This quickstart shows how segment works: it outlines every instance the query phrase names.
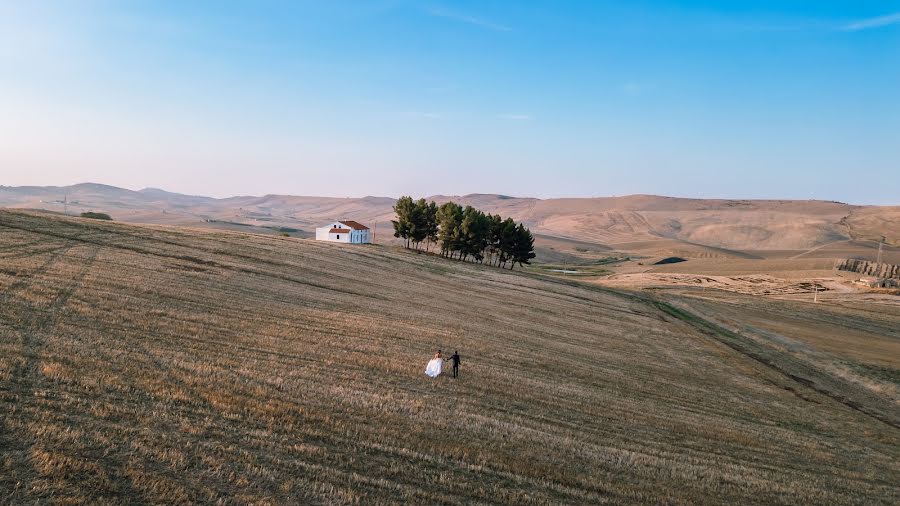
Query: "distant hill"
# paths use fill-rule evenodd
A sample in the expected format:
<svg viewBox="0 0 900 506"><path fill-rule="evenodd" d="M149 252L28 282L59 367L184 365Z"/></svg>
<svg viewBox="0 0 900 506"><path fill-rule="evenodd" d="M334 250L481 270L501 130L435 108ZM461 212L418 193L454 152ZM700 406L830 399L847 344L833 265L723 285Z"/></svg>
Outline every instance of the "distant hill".
<svg viewBox="0 0 900 506"><path fill-rule="evenodd" d="M522 221L539 234L538 245L546 253L559 250L550 244L553 238L596 245L602 248L648 255L695 257L753 257L753 251L789 250L802 251L841 241L854 240L870 241L885 236L888 244L900 245L900 207L862 206L830 201L783 200L694 199L644 195L618 197L537 199L491 194L472 194L463 196L430 196L439 203L451 200ZM240 196L219 199L201 196L190 196L153 188L134 191L100 184L86 183L65 187L0 187L0 206L61 211L66 197L70 212L105 211L118 221L198 226L218 228L240 226L265 232L281 226L310 231L321 223L339 218L352 218L379 228L378 240L391 238L389 221L393 216L394 199L383 197L341 198L284 195Z"/></svg>

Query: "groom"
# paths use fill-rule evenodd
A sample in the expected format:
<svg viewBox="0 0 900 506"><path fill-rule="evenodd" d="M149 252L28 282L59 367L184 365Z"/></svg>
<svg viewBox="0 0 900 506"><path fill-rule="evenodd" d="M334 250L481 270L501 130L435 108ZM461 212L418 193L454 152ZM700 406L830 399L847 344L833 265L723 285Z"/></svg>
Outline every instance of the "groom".
<svg viewBox="0 0 900 506"><path fill-rule="evenodd" d="M458 377L459 366L460 362L460 356L458 355L458 351L455 350L453 355L448 359L452 361L452 369L453 377L456 378Z"/></svg>

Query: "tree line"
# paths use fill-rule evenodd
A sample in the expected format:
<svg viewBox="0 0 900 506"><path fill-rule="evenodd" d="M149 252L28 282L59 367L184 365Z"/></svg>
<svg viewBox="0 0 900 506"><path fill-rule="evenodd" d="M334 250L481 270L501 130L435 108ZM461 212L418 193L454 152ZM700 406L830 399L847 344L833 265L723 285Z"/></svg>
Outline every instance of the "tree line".
<svg viewBox="0 0 900 506"><path fill-rule="evenodd" d="M439 206L434 202L427 202L424 198L415 201L409 196L402 196L393 207L398 219L393 220L394 236L405 240L405 247L418 250L423 246L428 252L433 244L439 246L441 256L466 261L489 264L504 268L508 265L511 271L515 265L529 264L534 255L534 238L529 229L511 218L504 219L499 215L487 214L471 206L462 206L451 201Z"/></svg>

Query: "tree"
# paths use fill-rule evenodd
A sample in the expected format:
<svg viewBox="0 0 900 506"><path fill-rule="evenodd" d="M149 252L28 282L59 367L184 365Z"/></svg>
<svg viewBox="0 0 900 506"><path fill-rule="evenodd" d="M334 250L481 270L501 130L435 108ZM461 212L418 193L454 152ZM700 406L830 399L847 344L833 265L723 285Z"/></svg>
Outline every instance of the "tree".
<svg viewBox="0 0 900 506"><path fill-rule="evenodd" d="M392 220L394 231L394 236L405 239L405 247L409 249L410 238L413 226L412 220L415 208L415 204L410 196L402 196L396 203L393 208L398 220Z"/></svg>
<svg viewBox="0 0 900 506"><path fill-rule="evenodd" d="M486 248L489 235L489 223L484 213L470 206L467 206L463 211L463 217L459 228L461 259L466 260L470 255L477 261L483 260L483 252Z"/></svg>
<svg viewBox="0 0 900 506"><path fill-rule="evenodd" d="M530 260L536 256L533 248L534 238L529 229L520 223L516 228L514 245L512 253L512 262L510 269L511 271L517 262L521 267L524 264L530 264Z"/></svg>
<svg viewBox="0 0 900 506"><path fill-rule="evenodd" d="M436 214L436 219L438 227L437 238L440 243L442 256L450 256L452 259L452 252L457 249L459 233L459 228L462 221L462 217L463 211L461 207L453 202L447 202L438 208Z"/></svg>
<svg viewBox="0 0 900 506"><path fill-rule="evenodd" d="M410 242L417 250L424 240L428 251L432 242L440 244L440 256L483 263L486 257L489 264L504 268L509 262L511 271L517 263L521 266L528 264L535 255L533 245L534 237L526 227L510 218L503 219L500 215L486 214L471 206L463 207L451 201L441 205L421 199L414 201L408 195L399 199L394 207L397 218L393 223L396 237L406 238L406 247L410 248Z"/></svg>
<svg viewBox="0 0 900 506"><path fill-rule="evenodd" d="M508 218L500 224L498 247L500 253L498 261L498 266L505 267L506 262L512 258L515 247L516 239L516 223L512 218Z"/></svg>
<svg viewBox="0 0 900 506"><path fill-rule="evenodd" d="M424 225L426 236L425 238L429 244L437 241L438 237L438 224L437 217L438 207L434 201L432 201L423 209L424 221ZM427 245L426 252L429 248Z"/></svg>
<svg viewBox="0 0 900 506"><path fill-rule="evenodd" d="M503 228L503 221L501 216L498 214L496 215L488 215L489 223L488 243L487 247L488 259L488 264L493 265L495 257L499 266L500 241L502 228Z"/></svg>
<svg viewBox="0 0 900 506"><path fill-rule="evenodd" d="M415 202L411 214L410 218L409 237L415 245L416 249L419 249L419 244L434 235L436 226L436 206L433 202L430 204L423 198Z"/></svg>

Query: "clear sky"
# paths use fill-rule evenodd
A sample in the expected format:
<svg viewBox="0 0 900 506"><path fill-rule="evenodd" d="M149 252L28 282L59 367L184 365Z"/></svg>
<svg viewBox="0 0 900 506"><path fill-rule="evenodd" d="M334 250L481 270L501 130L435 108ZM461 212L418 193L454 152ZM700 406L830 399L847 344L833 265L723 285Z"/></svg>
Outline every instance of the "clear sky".
<svg viewBox="0 0 900 506"><path fill-rule="evenodd" d="M147 186L214 196L275 193L336 196L500 193L521 196L599 196L644 193L697 197L832 199L857 203L900 204L900 1L534 1L170 1L0 1L0 185L59 185L90 181L137 189Z"/></svg>

